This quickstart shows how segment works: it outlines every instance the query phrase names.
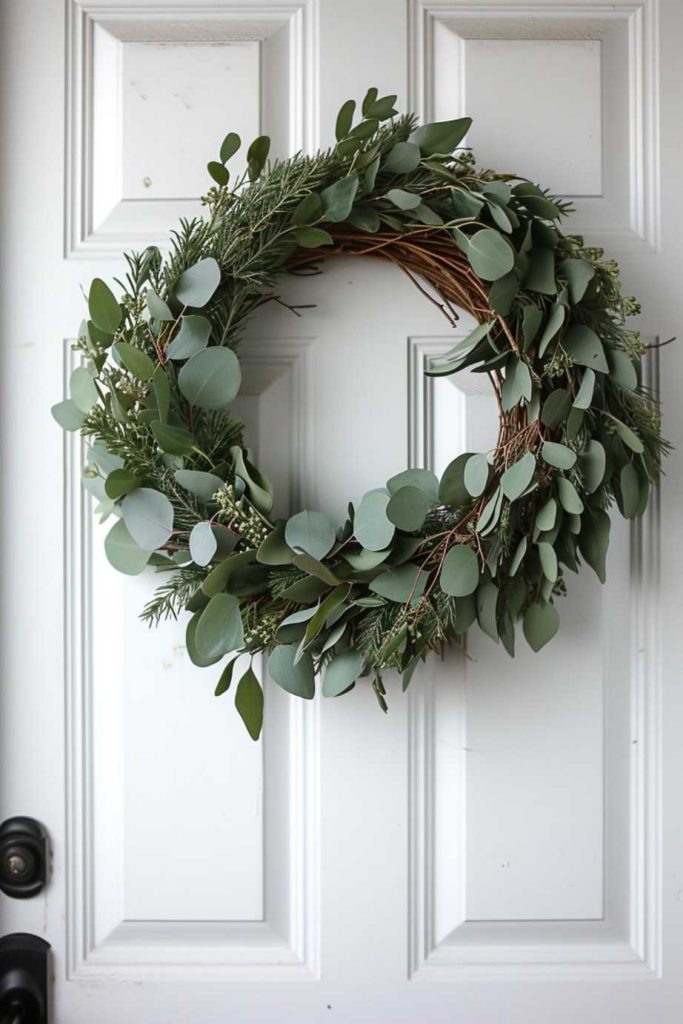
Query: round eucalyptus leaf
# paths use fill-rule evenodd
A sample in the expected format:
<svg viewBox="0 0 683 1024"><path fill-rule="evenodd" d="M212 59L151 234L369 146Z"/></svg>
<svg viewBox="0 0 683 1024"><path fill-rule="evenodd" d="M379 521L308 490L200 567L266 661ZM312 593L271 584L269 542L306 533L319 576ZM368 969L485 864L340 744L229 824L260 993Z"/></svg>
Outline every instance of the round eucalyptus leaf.
<svg viewBox="0 0 683 1024"><path fill-rule="evenodd" d="M326 667L323 679L322 692L324 697L336 697L343 693L357 680L363 669L364 660L362 654L358 651L347 648L336 654Z"/></svg>
<svg viewBox="0 0 683 1024"><path fill-rule="evenodd" d="M145 569L150 557L150 552L141 548L135 541L129 532L123 520L118 520L109 531L105 539L104 546L107 559L116 570L127 575L138 575Z"/></svg>
<svg viewBox="0 0 683 1024"><path fill-rule="evenodd" d="M257 561L262 564L269 565L287 565L291 563L295 554L285 541L285 530L286 526L285 522L280 522L261 544L257 552Z"/></svg>
<svg viewBox="0 0 683 1024"><path fill-rule="evenodd" d="M222 490L225 485L223 480L214 474L205 471L189 470L176 470L174 476L177 482L186 490L194 496L205 502L212 501L216 492Z"/></svg>
<svg viewBox="0 0 683 1024"><path fill-rule="evenodd" d="M448 595L454 597L464 597L475 592L478 586L480 577L480 570L479 561L476 554L472 548L464 544L457 544L450 548L444 560L439 579L441 589Z"/></svg>
<svg viewBox="0 0 683 1024"><path fill-rule="evenodd" d="M226 408L237 396L241 382L241 373L239 363L235 354L230 348L212 347L203 350L192 356L182 368L178 376L178 385L183 395L191 404L203 409L213 410Z"/></svg>
<svg viewBox="0 0 683 1024"><path fill-rule="evenodd" d="M392 496L401 488L411 486L418 488L435 503L438 498L439 483L435 474L430 470L419 468L406 470L390 478L387 482L387 489Z"/></svg>
<svg viewBox="0 0 683 1024"><path fill-rule="evenodd" d="M490 228L484 228L476 232L469 240L467 255L470 264L477 275L487 281L495 281L511 271L514 265L514 251L509 243L505 241L498 231Z"/></svg>
<svg viewBox="0 0 683 1024"><path fill-rule="evenodd" d="M313 664L310 654L306 653L296 662L298 644L276 646L269 660L269 672L276 683L283 689L292 694L305 699L312 699L315 693L315 676Z"/></svg>
<svg viewBox="0 0 683 1024"><path fill-rule="evenodd" d="M372 551L378 551L387 547L393 538L395 530L394 524L390 521L387 515L387 509L390 499L389 493L382 489L375 489L365 494L356 510L353 523L354 534L360 545Z"/></svg>
<svg viewBox="0 0 683 1024"><path fill-rule="evenodd" d="M193 527L189 537L189 545L190 553L194 562L200 566L205 566L209 564L216 553L218 545L210 523L206 521L198 523Z"/></svg>
<svg viewBox="0 0 683 1024"><path fill-rule="evenodd" d="M310 511L303 511L291 517L286 523L284 537L287 546L292 549L305 552L317 560L321 560L333 548L336 538L335 527L328 518L320 512Z"/></svg>
<svg viewBox="0 0 683 1024"><path fill-rule="evenodd" d="M170 359L181 360L187 359L206 348L211 332L211 324L206 318L200 315L189 315L181 317L181 325L180 329L166 350L166 354Z"/></svg>
<svg viewBox="0 0 683 1024"><path fill-rule="evenodd" d="M126 495L121 503L121 516L132 538L143 550L151 552L161 548L170 538L173 528L173 507L167 497L159 491L145 487L137 489Z"/></svg>
<svg viewBox="0 0 683 1024"><path fill-rule="evenodd" d="M123 468L117 468L109 473L104 484L104 490L107 497L114 500L122 497L139 487L141 482L139 478L129 471Z"/></svg>
<svg viewBox="0 0 683 1024"><path fill-rule="evenodd" d="M397 142L390 151L384 163L384 170L393 174L406 174L410 173L418 167L421 157L420 147L414 143L408 142Z"/></svg>
<svg viewBox="0 0 683 1024"><path fill-rule="evenodd" d="M87 414L97 402L98 398L98 394L92 374L86 367L77 367L71 374L69 384L71 399L74 403L83 413Z"/></svg>
<svg viewBox="0 0 683 1024"><path fill-rule="evenodd" d="M393 494L386 509L386 514L390 521L398 528L406 532L413 532L421 528L434 502L422 490L415 486L409 485L400 488Z"/></svg>
<svg viewBox="0 0 683 1024"><path fill-rule="evenodd" d="M209 161L207 165L207 169L210 175L219 186L224 186L228 184L230 176L229 172L225 166L219 161Z"/></svg>
<svg viewBox="0 0 683 1024"><path fill-rule="evenodd" d="M421 570L419 566L412 562L408 562L395 568L390 568L374 578L369 585L369 589L375 593L393 602L404 604L408 602L414 603L421 598L424 593L429 576L427 572Z"/></svg>
<svg viewBox="0 0 683 1024"><path fill-rule="evenodd" d="M175 319L166 302L162 300L154 289L148 288L146 295L146 303L152 317L162 322L169 322Z"/></svg>
<svg viewBox="0 0 683 1024"><path fill-rule="evenodd" d="M470 502L471 496L465 485L464 477L465 467L468 461L472 457L472 453L462 453L446 467L439 485L438 498L442 503L457 509Z"/></svg>
<svg viewBox="0 0 683 1024"><path fill-rule="evenodd" d="M85 419L85 413L77 406L73 400L69 399L55 404L51 408L51 413L53 417L62 429L69 431L74 431L79 430Z"/></svg>
<svg viewBox="0 0 683 1024"><path fill-rule="evenodd" d="M177 300L186 307L200 308L206 305L213 295L220 282L220 268L214 258L208 257L191 266L181 274L176 283L174 293Z"/></svg>

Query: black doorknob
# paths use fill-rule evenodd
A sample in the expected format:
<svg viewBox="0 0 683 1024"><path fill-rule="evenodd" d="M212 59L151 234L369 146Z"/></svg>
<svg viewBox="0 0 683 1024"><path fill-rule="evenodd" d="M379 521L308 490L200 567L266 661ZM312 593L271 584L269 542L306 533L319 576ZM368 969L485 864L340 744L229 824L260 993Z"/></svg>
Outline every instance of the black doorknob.
<svg viewBox="0 0 683 1024"><path fill-rule="evenodd" d="M4 936L0 941L0 1022L10 1024L48 1024L48 960L49 944L38 936L22 933Z"/></svg>
<svg viewBox="0 0 683 1024"><path fill-rule="evenodd" d="M44 827L37 821L28 817L18 816L6 820L0 826L0 890L9 896L17 898L26 898L37 895L45 885L47 868L47 837Z"/></svg>

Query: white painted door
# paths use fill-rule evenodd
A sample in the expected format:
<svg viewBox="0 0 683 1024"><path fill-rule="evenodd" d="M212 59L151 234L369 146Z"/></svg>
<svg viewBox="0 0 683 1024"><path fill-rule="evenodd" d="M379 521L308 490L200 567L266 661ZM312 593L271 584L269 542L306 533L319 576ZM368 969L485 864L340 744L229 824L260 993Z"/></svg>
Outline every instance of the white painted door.
<svg viewBox="0 0 683 1024"><path fill-rule="evenodd" d="M680 333L683 146L679 110L683 7L677 0L494 2L483 0L1 0L2 208L2 682L0 816L31 814L46 823L54 855L45 894L30 901L0 900L0 932L33 931L52 943L56 1024L193 1024L197 1022L545 1024L677 1024L683 1013L683 763L681 457L671 455L661 497L641 526L615 524L605 589L584 571L563 602L561 635L538 656L523 652L513 663L490 642L472 641L472 659L432 660L405 697L392 679L386 718L362 685L340 701L303 704L269 687L263 741L252 745L227 698L214 699L212 675L188 664L179 623L149 634L136 618L151 581L125 581L108 568L79 480L81 454L49 418L70 367L69 345L83 308L79 285L121 273L121 249L159 240L179 215L195 210L207 160L226 131L271 133L279 155L327 144L340 102L374 84L427 118L473 115L472 142L484 164L523 172L576 201L573 229L605 243L643 304L642 331L652 339ZM249 394L240 400L252 443L288 509L309 505L341 517L347 502L409 463L441 469L458 451L484 448L496 422L491 400L468 378L425 383L423 366L454 340L435 310L393 269L362 262L330 265L320 279L284 283L288 296L317 304L299 320L284 310L263 312L243 350ZM679 343L649 362L650 382L663 392L668 437L683 445L683 407L678 392L683 360Z"/></svg>

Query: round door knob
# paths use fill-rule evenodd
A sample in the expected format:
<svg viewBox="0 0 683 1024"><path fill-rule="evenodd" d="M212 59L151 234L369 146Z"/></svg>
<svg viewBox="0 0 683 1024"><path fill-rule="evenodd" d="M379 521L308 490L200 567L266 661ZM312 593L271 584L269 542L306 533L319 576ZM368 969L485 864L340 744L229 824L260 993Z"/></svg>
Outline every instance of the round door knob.
<svg viewBox="0 0 683 1024"><path fill-rule="evenodd" d="M0 890L7 895L17 898L27 898L38 894L43 888L46 878L46 862L47 838L43 826L33 819L24 817L13 817L0 824Z"/></svg>

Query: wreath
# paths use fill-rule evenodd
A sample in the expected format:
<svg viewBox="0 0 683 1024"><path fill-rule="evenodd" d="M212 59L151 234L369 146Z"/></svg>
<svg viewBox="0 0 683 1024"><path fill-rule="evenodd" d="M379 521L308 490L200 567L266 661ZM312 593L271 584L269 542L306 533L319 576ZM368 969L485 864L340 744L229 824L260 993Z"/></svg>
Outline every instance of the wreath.
<svg viewBox="0 0 683 1024"><path fill-rule="evenodd" d="M641 381L641 358L647 347L625 321L640 310L634 298L621 296L617 263L557 227L571 207L522 177L477 169L471 151L459 147L472 121L467 118L418 126L413 115L398 115L394 97L369 89L355 125L355 101L344 103L336 121L336 146L322 153L269 162L269 138L260 135L248 148L245 172L232 183L228 164L242 143L230 133L207 169L215 182L203 200L209 216L181 222L165 256L155 247L128 256L119 299L101 279L93 280L75 348L83 355L70 380L70 398L52 409L59 424L86 437L89 453L83 476L102 518L116 517L104 543L109 562L122 573L137 574L152 565L164 580L141 616L150 624L187 610L186 649L196 666L224 663L215 693L227 692L240 654L268 653L270 676L288 692L311 699L319 675L324 697L342 695L367 676L386 711L383 672L396 668L407 687L415 667L431 651L460 641L475 623L513 656L517 621L531 649L540 650L558 630L557 598L565 591L564 573L585 561L604 583L612 502L627 519L643 514L665 450L657 402ZM245 448L242 425L228 413L242 382L236 353L246 321L267 301L283 301L274 289L285 273L309 274L325 257L372 256L400 267L455 327L459 308L471 313L478 325L427 373L447 376L468 367L488 375L499 412L499 440L489 453L458 453L439 480L429 469L409 468L363 496L339 528L319 511L298 511L285 521L272 518L272 488ZM261 733L264 693L250 663L234 688L236 707L253 739Z"/></svg>

